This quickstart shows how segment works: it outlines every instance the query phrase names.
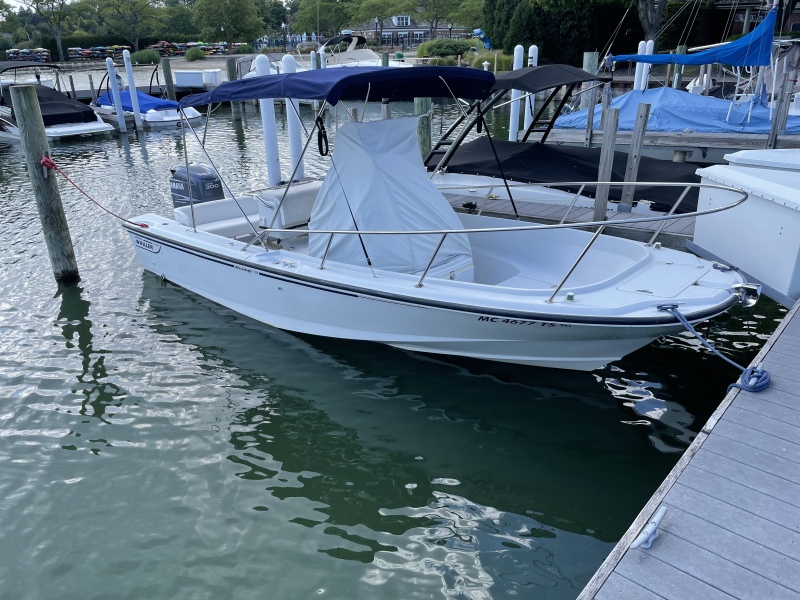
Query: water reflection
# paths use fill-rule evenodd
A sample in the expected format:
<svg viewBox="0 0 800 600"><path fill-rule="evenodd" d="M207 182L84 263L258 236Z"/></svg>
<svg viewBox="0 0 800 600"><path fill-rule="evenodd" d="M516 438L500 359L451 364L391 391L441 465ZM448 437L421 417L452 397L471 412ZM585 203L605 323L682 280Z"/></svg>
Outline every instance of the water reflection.
<svg viewBox="0 0 800 600"><path fill-rule="evenodd" d="M474 591L500 588L525 593L521 586L557 586L556 598L573 596L672 465L673 459L653 449L646 431L625 425L616 403L590 373L569 377L552 370L516 368L523 375L507 382L488 365L482 371L374 344L293 335L258 324L145 274L142 298L154 335L176 339L199 354L224 382L232 400L227 428L231 450L227 457L238 479L263 491L251 510L270 513L280 506L286 521L314 531L318 551L334 558L371 565L366 580L396 569L437 575L446 593L475 597ZM536 552L523 555L534 543Z"/></svg>
<svg viewBox="0 0 800 600"><path fill-rule="evenodd" d="M79 414L86 416L92 416L104 422L109 423L106 413L109 407L119 408L127 394L120 387L108 380L108 374L105 364L105 352L95 350L93 345L92 322L89 318L90 302L83 297L83 287L79 285L69 285L59 284L56 296L62 298L56 322L60 328L68 349L77 349L80 355L81 372L75 374L77 383L70 393L79 394L83 397Z"/></svg>

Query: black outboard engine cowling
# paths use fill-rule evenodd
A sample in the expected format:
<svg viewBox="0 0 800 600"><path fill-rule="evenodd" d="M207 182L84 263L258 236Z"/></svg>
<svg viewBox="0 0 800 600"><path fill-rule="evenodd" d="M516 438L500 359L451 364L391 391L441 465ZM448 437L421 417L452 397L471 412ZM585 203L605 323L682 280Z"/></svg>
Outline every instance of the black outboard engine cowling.
<svg viewBox="0 0 800 600"><path fill-rule="evenodd" d="M189 180L191 187L191 202L200 203L224 198L224 190L221 180L210 166L200 163L189 163ZM182 164L171 167L170 187L174 208L181 208L190 204L189 188L187 187L186 166Z"/></svg>

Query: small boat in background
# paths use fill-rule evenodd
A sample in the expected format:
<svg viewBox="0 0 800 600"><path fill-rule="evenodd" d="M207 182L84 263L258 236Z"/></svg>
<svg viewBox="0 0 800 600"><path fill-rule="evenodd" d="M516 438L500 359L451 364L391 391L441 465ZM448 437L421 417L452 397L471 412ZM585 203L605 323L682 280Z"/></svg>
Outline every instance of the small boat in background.
<svg viewBox="0 0 800 600"><path fill-rule="evenodd" d="M103 121L90 107L47 85L38 82L51 82L53 86L60 72L55 67L32 62L9 62L0 62L0 74L13 71L13 77L2 78L2 92L0 96L0 139L10 141L18 141L20 137L13 109L9 86L20 84L35 86L47 136L50 141L73 136L79 136L110 133L114 128ZM49 69L54 74L52 79L43 78L40 69Z"/></svg>
<svg viewBox="0 0 800 600"><path fill-rule="evenodd" d="M182 118L178 109L179 106L177 102L166 99L154 97L137 90L136 95L143 124L146 129L169 128L181 127ZM95 112L108 118L117 116L114 101L109 92L97 97L97 104L93 106ZM120 98L122 107L126 115L133 115L133 108L130 89L120 90ZM186 119L193 123L198 122L202 116L195 108L188 108L184 111Z"/></svg>

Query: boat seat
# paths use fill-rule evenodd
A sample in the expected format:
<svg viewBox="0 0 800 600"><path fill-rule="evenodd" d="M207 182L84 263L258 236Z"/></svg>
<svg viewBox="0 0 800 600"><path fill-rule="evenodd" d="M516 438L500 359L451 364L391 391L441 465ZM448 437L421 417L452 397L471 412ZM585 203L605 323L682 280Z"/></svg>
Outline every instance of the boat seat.
<svg viewBox="0 0 800 600"><path fill-rule="evenodd" d="M285 232L271 233L270 237L282 240L292 238L306 233L312 209L322 186L322 181L315 180L295 183L290 188L281 202L282 190L274 190L266 194L258 194L261 201L258 208L259 212L259 227L263 229L295 229L297 232ZM278 210L277 218L274 214Z"/></svg>
<svg viewBox="0 0 800 600"><path fill-rule="evenodd" d="M178 222L188 227L192 227L192 213L194 213L195 226L199 230L230 238L253 233L253 227L258 228L258 207L260 200L256 195L247 195L237 196L238 205L233 199L228 198L194 204L193 210L188 206L175 209L175 217Z"/></svg>

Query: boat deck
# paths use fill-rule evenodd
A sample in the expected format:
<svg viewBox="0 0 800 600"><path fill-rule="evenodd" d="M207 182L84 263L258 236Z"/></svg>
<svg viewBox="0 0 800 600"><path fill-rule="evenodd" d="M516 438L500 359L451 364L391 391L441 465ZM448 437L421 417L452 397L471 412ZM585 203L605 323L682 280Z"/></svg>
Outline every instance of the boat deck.
<svg viewBox="0 0 800 600"><path fill-rule="evenodd" d="M455 211L464 212L469 210L463 206L467 203L476 203L478 207L474 212L489 216L505 218L514 218L513 208L510 200L477 198L473 196L443 193ZM545 224L558 224L569 207L561 205L515 200L521 220ZM695 220L692 216L667 223L657 239L665 246L683 248L684 242L693 238ZM611 234L638 240L648 240L661 223L639 223L616 227L610 226L606 229ZM593 220L593 208L573 207L570 211L566 222L571 223L587 222ZM659 216L666 213L652 211L645 213L624 213L609 211L608 220L621 220L645 216Z"/></svg>
<svg viewBox="0 0 800 600"><path fill-rule="evenodd" d="M580 595L579 599L643 599L800 598L800 369L800 303L796 304L752 363L762 363L772 376L771 388L756 394L735 389L730 392ZM632 543L660 507L668 508L651 549L630 549Z"/></svg>

